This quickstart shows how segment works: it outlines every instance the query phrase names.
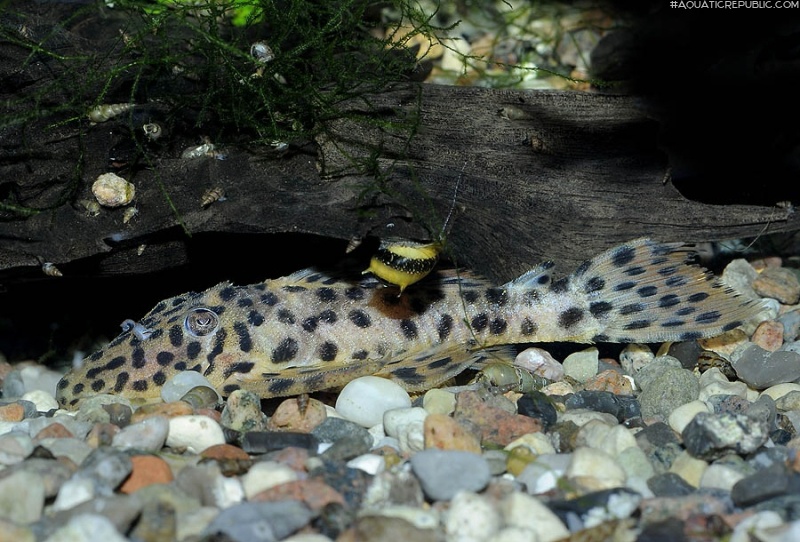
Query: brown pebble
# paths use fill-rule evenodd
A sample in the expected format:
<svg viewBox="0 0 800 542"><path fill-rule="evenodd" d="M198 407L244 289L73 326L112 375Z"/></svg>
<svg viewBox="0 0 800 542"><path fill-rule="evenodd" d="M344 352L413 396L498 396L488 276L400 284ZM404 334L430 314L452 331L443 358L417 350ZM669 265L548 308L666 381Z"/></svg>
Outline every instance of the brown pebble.
<svg viewBox="0 0 800 542"><path fill-rule="evenodd" d="M297 398L291 398L283 401L277 408L267 424L267 429L272 431L309 433L326 419L327 415L324 404L317 399L309 398L305 406L305 412L301 413L299 404Z"/></svg>
<svg viewBox="0 0 800 542"><path fill-rule="evenodd" d="M218 460L249 460L250 456L239 447L229 444L216 444L218 445L213 445L203 450L200 455L204 458Z"/></svg>
<svg viewBox="0 0 800 542"><path fill-rule="evenodd" d="M590 378L584 385L585 390L598 391L605 391L610 392L616 395L633 395L633 389L631 381L624 377L624 375L618 371L610 369L602 372Z"/></svg>
<svg viewBox="0 0 800 542"><path fill-rule="evenodd" d="M276 451L272 454L270 454L270 458L275 461L285 465L298 472L306 471L306 464L309 458L309 449L290 446Z"/></svg>
<svg viewBox="0 0 800 542"><path fill-rule="evenodd" d="M114 436L121 431L120 427L111 423L96 423L89 432L85 440L87 444L93 448L97 448L101 446L111 446Z"/></svg>
<svg viewBox="0 0 800 542"><path fill-rule="evenodd" d="M528 433L538 432L542 431L542 424L540 420L522 415L509 413L501 408L484 403L476 391L464 391L457 394L455 415L456 420L465 419L479 427L481 431L481 445L493 444L503 446Z"/></svg>
<svg viewBox="0 0 800 542"><path fill-rule="evenodd" d="M174 478L171 469L168 463L159 457L151 455L135 455L131 457L132 465L132 469L131 473L119 489L122 493L129 494L134 492L144 487L156 484L169 484Z"/></svg>
<svg viewBox="0 0 800 542"><path fill-rule="evenodd" d="M131 424L139 422L147 418L155 416L163 416L170 418L194 414L193 408L187 403L180 401L175 402L147 404L140 407L134 412L131 418Z"/></svg>
<svg viewBox="0 0 800 542"><path fill-rule="evenodd" d="M14 422L18 422L24 420L24 407L18 403L12 403L0 406L0 421Z"/></svg>
<svg viewBox="0 0 800 542"><path fill-rule="evenodd" d="M294 500L301 500L314 511L318 511L327 505L332 503L345 504L344 497L336 490L318 479L311 478L304 480L298 480L284 483L271 487L252 496L249 501L254 502Z"/></svg>
<svg viewBox="0 0 800 542"><path fill-rule="evenodd" d="M39 440L47 438L69 438L74 436L65 426L57 422L55 422L50 424L37 433L34 439Z"/></svg>
<svg viewBox="0 0 800 542"><path fill-rule="evenodd" d="M482 452L480 444L480 435L476 435L472 433L454 419L444 414L433 413L428 415L424 421L424 445L425 449L434 448L445 450L457 450L473 452L479 454Z"/></svg>
<svg viewBox="0 0 800 542"><path fill-rule="evenodd" d="M751 337L751 341L765 350L772 352L777 351L783 345L784 339L784 327L782 323L774 320L766 320L759 324Z"/></svg>
<svg viewBox="0 0 800 542"><path fill-rule="evenodd" d="M755 292L761 296L776 299L783 304L788 305L792 305L797 304L800 299L800 282L794 272L787 268L781 267L779 268L769 267L763 270L753 282L752 286Z"/></svg>

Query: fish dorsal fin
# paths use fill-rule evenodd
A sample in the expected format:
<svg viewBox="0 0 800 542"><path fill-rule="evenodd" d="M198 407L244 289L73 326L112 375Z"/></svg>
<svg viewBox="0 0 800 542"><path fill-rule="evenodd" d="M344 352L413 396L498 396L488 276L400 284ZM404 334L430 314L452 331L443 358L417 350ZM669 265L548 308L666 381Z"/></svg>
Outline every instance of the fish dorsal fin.
<svg viewBox="0 0 800 542"><path fill-rule="evenodd" d="M529 289L543 287L549 285L552 281L552 271L555 265L553 261L547 261L537 265L528 271L516 278L508 282L505 286L509 288Z"/></svg>

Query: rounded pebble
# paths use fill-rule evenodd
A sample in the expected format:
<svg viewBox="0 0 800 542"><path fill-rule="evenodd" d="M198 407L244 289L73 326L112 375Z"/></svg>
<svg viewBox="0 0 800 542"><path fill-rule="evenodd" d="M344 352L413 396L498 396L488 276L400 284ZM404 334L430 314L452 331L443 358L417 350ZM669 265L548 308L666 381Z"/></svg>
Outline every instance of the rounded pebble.
<svg viewBox="0 0 800 542"><path fill-rule="evenodd" d="M410 460L411 466L419 481L426 496L432 500L451 500L459 491L468 491L477 492L485 488L491 477L489 466L481 456L470 452L429 449L418 452L412 456Z"/></svg>
<svg viewBox="0 0 800 542"><path fill-rule="evenodd" d="M169 432L170 423L167 418L160 416L155 416L145 419L140 422L129 425L113 436L112 445L121 449L136 448L141 450L157 452L164 446Z"/></svg>
<svg viewBox="0 0 800 542"><path fill-rule="evenodd" d="M565 367L555 359L550 353L543 349L532 347L524 350L517 355L514 362L514 366L519 367L537 375L552 381L559 381L563 379L565 375Z"/></svg>
<svg viewBox="0 0 800 542"><path fill-rule="evenodd" d="M225 438L221 426L209 417L200 415L175 416L169 420L169 430L166 445L172 448L185 449L193 453L199 453L211 446L225 443Z"/></svg>
<svg viewBox="0 0 800 542"><path fill-rule="evenodd" d="M585 382L598 373L599 365L599 351L595 346L590 348L571 354L564 359L563 364L564 375L572 378L579 382Z"/></svg>
<svg viewBox="0 0 800 542"><path fill-rule="evenodd" d="M445 521L445 533L447 542L483 542L497 532L501 528L502 520L499 512L488 499L469 491L462 491L453 497Z"/></svg>
<svg viewBox="0 0 800 542"><path fill-rule="evenodd" d="M407 392L397 384L387 379L373 376L368 376L355 379L348 383L341 391L336 401L335 409L344 417L364 427L370 427L382 422L384 414L388 410L407 407L411 407L411 399Z"/></svg>

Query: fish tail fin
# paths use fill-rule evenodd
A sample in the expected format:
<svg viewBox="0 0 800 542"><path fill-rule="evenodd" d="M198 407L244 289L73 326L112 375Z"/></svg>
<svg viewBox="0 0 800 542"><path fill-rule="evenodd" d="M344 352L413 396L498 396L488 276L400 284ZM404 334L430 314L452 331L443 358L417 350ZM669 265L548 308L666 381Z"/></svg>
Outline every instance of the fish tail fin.
<svg viewBox="0 0 800 542"><path fill-rule="evenodd" d="M599 332L592 338L592 342L642 342L685 341L714 336L740 326L763 311L764 307L760 300L747 298L726 285L709 271L691 262L694 252L690 247L680 243L660 243L647 239L638 239L613 248L581 265L567 280L568 286L575 294L588 296L588 311L599 324Z"/></svg>

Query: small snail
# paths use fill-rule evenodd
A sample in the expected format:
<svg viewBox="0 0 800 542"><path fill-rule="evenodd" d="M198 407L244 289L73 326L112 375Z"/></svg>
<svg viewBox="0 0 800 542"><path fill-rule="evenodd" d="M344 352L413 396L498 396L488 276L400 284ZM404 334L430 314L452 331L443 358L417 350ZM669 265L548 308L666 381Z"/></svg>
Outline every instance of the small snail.
<svg viewBox="0 0 800 542"><path fill-rule="evenodd" d="M136 207L130 207L125 210L123 217L123 224L127 224L134 218L139 214L139 209Z"/></svg>
<svg viewBox="0 0 800 542"><path fill-rule="evenodd" d="M101 104L91 109L87 114L90 121L97 123L105 122L116 116L124 113L132 109L136 105L131 103L121 103L117 104Z"/></svg>
<svg viewBox="0 0 800 542"><path fill-rule="evenodd" d="M225 200L225 192L223 188L219 187L213 187L215 188L208 189L202 194L201 201L201 207L205 208L217 201L221 201Z"/></svg>
<svg viewBox="0 0 800 542"><path fill-rule="evenodd" d="M146 138L150 141L153 142L157 141L163 134L163 130L158 123L151 122L143 125L142 128Z"/></svg>
<svg viewBox="0 0 800 542"><path fill-rule="evenodd" d="M62 277L63 275L61 271L56 267L56 265L50 262L44 262L42 265L42 270L45 275L52 277Z"/></svg>
<svg viewBox="0 0 800 542"><path fill-rule="evenodd" d="M488 388L497 388L500 392L511 391L516 391L522 393L528 393L532 391L539 390L552 382L552 381L544 377L533 374L525 369L501 362L494 362L487 365L476 377L472 382L480 384Z"/></svg>

